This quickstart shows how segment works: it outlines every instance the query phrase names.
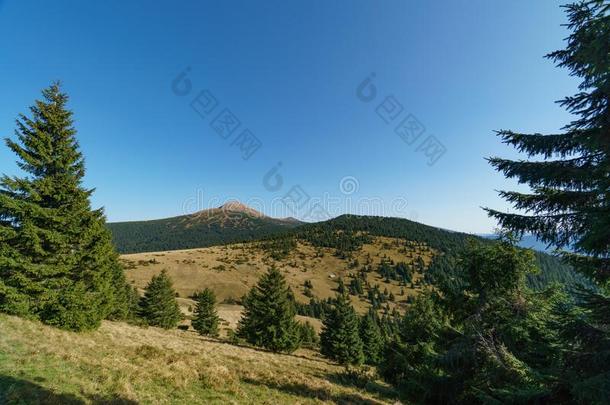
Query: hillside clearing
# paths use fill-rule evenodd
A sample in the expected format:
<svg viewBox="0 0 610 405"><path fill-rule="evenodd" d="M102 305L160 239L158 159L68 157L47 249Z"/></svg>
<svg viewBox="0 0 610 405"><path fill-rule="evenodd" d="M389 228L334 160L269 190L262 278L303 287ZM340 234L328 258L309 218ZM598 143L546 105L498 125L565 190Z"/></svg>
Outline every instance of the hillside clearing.
<svg viewBox="0 0 610 405"><path fill-rule="evenodd" d="M286 258L279 260L273 259L255 243L236 244L196 249L132 254L120 256L126 268L126 277L141 291L153 276L165 268L173 281L174 287L181 297L179 303L187 315L188 305L192 306L193 302L187 298L197 291L207 287L213 290L220 302L230 303L240 300L270 266L275 266L282 271L293 291L298 302L309 303L309 298L302 293L305 280L312 283L314 296L323 299L335 296L339 278L348 284L351 277L367 262L374 270L384 259L412 264L420 257L427 268L436 252L422 243L405 241L397 238L373 237L371 243L363 245L362 249L353 253L353 260L336 257L334 248L316 248L307 243L299 242ZM405 310L408 297L418 294L422 288L418 283L423 274L416 272L413 278L414 284L401 287L398 282L386 282L375 270L369 274L369 281L394 294L397 302L388 303L390 307ZM359 313L364 313L371 306L366 297L351 296L352 303ZM349 265L356 259L360 265L355 267Z"/></svg>
<svg viewBox="0 0 610 405"><path fill-rule="evenodd" d="M298 404L337 403L383 404L395 402L392 390L378 381L371 381L361 388L355 387L353 378L346 377L344 369L329 362L309 350L299 350L292 355L275 354L251 348L235 346L222 341L202 338L191 332L138 327L122 323L105 321L98 331L81 334L63 331L35 322L0 314L0 403L43 403L50 404L113 403L117 404L154 403L269 403L294 403Z"/></svg>

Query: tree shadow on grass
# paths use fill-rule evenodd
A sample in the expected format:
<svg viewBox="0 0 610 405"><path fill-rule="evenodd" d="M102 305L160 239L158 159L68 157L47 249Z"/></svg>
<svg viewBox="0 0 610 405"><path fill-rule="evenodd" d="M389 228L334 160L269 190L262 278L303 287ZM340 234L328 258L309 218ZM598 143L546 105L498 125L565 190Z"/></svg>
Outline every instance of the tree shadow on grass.
<svg viewBox="0 0 610 405"><path fill-rule="evenodd" d="M202 336L198 336L202 341L211 342L240 348L247 349L258 352L270 354L278 356L284 356L301 359L322 363L328 365L334 365L334 363L322 357L318 357L308 356L292 353L284 352L276 352L260 347L255 346L244 342L236 342L225 339L208 337Z"/></svg>
<svg viewBox="0 0 610 405"><path fill-rule="evenodd" d="M309 399L317 399L323 401L330 401L342 405L354 404L369 405L377 405L382 403L372 399L366 398L358 394L348 393L334 393L324 387L314 388L302 383L284 383L272 381L265 381L249 378L245 378L241 380L245 383L257 386L262 386L288 394L298 396Z"/></svg>
<svg viewBox="0 0 610 405"><path fill-rule="evenodd" d="M78 397L72 394L59 393L30 381L9 376L0 375L0 404L4 405L7 404L31 405L35 404L62 405L79 405L87 403L82 397ZM90 403L102 405L133 405L138 402L122 398L116 395L102 396L104 395L90 395L82 394ZM41 378L38 382L45 381Z"/></svg>
<svg viewBox="0 0 610 405"><path fill-rule="evenodd" d="M388 386L381 384L369 375L352 370L346 370L343 371L329 374L325 376L327 380L337 385L348 387L353 387L385 400L389 400L394 401L398 400L398 395L395 390Z"/></svg>

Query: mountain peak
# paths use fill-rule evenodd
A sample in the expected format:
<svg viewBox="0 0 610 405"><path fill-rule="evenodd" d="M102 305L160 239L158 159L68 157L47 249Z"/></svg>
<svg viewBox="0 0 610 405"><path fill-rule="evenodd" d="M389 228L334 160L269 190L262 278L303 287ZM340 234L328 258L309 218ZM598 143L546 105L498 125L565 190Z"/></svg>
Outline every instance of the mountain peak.
<svg viewBox="0 0 610 405"><path fill-rule="evenodd" d="M223 204L218 209L223 211L240 212L260 217L264 217L265 215L254 209L236 200L230 200Z"/></svg>

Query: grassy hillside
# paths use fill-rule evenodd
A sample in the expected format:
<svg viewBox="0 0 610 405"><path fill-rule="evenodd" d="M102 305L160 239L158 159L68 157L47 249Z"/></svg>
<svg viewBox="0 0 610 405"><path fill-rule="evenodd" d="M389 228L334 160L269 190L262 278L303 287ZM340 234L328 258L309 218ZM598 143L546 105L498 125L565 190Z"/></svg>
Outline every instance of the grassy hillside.
<svg viewBox="0 0 610 405"><path fill-rule="evenodd" d="M363 385L356 379L347 375L341 368L326 361L313 352L300 350L290 355L274 354L255 349L231 345L219 340L204 339L190 332L135 327L122 323L104 322L101 328L95 332L80 334L63 331L34 322L0 314L0 404L84 404L89 403L136 404L181 404L208 403L212 404L289 403L311 404L320 403L381 404L395 402L393 393L388 387L374 380Z"/></svg>
<svg viewBox="0 0 610 405"><path fill-rule="evenodd" d="M436 256L429 271L434 272L447 271L448 260L462 250L469 239L476 239L484 243L494 243L488 239L469 234L450 231L399 218L374 217L366 216L344 215L332 220L313 224L307 224L286 232L286 236L292 236L306 240L317 246L329 246L349 254L350 249L346 249L342 241L346 239L345 235L352 235L363 232L367 234L415 241L423 243L441 254ZM555 257L542 252L536 252L536 258L541 271L537 274L528 276L528 282L532 288L541 288L553 282L557 282L570 285L576 283L582 283L590 285L590 281L574 271L570 266L563 263ZM350 247L358 250L358 243ZM336 238L339 233L343 238Z"/></svg>
<svg viewBox="0 0 610 405"><path fill-rule="evenodd" d="M357 251L366 239L362 234L420 242L438 252L450 255L454 255L462 249L469 238L475 238L486 242L486 238L459 232L450 231L399 218L344 215L328 221L310 224L304 224L293 219L278 219L267 217L250 208L235 202L230 202L216 209L206 210L195 214L159 220L149 221L114 223L109 224L115 244L120 253L153 252L207 247L239 242L274 239L295 239L303 241L317 248L332 248L342 257L349 257L352 251ZM571 284L575 282L589 283L569 267L547 253L536 253L541 270L540 274L529 276L529 282L532 287L539 288L554 282ZM433 266L433 271L440 267Z"/></svg>
<svg viewBox="0 0 610 405"><path fill-rule="evenodd" d="M347 288L358 280L362 284L362 292L352 295L352 302L359 312L365 312L376 299L383 308L402 310L406 308L412 296L420 291L437 276L451 271L453 258L463 248L469 238L476 238L485 243L494 243L486 239L467 234L449 231L398 218L370 217L346 215L328 221L279 229L267 235L255 229L248 235L262 239L256 242L243 243L194 249L137 253L123 256L128 278L141 290L155 273L167 268L179 293L183 310L188 316L194 305L188 297L198 290L209 287L215 291L220 301L228 305L239 304L239 300L256 282L259 276L270 266L277 266L285 275L299 303L307 303L313 298L323 300L334 296L341 279ZM550 255L536 253L541 270L539 274L529 276L529 284L535 288L542 288L551 282L570 283L586 281L569 267ZM406 280L396 276L395 268L404 265L410 274ZM240 234L229 220L222 229L235 237ZM231 313L239 313L238 308L227 308ZM312 283L308 291L304 287L305 282ZM179 236L170 232L166 237Z"/></svg>
<svg viewBox="0 0 610 405"><path fill-rule="evenodd" d="M254 240L277 234L284 230L297 226L302 223L291 218L283 219L278 219L265 216L249 208L237 203L229 203L215 209L205 210L194 214L156 220L112 223L107 224L113 235L113 240L117 249L121 253L128 253L197 248L235 242Z"/></svg>
<svg viewBox="0 0 610 405"><path fill-rule="evenodd" d="M198 249L122 255L127 277L141 290L152 277L166 268L180 297L180 304L188 315L188 307L195 304L188 298L196 291L208 287L214 290L220 302L230 304L240 300L270 266L275 266L283 272L299 303L308 303L311 296L321 299L334 297L341 278L348 289L350 283L361 271L363 266L367 266L366 279L371 287L378 284L381 294L386 290L394 295L394 301L387 301L382 305L392 308L404 309L410 297L422 289L422 272L418 270L419 258L425 267L430 263L435 252L422 243L406 241L397 238L373 237L348 258L337 256L334 248L316 247L305 241L299 241L282 257L275 257L275 252L263 243L246 243ZM383 261L402 262L414 268L411 282L401 286L397 280L386 281L377 270ZM357 310L362 313L371 305L367 293L368 289L364 286L364 294L351 296L352 302ZM307 280L312 286L309 297L304 286Z"/></svg>

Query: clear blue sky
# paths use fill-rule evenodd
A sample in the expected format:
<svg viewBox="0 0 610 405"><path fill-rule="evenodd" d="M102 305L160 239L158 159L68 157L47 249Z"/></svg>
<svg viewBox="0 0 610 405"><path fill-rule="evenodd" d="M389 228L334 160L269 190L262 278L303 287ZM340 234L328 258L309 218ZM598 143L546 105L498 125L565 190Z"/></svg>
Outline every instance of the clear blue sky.
<svg viewBox="0 0 610 405"><path fill-rule="evenodd" d="M366 202L381 206L382 214L409 218L441 227L472 232L489 232L495 225L479 207L507 208L493 190L515 187L487 165L483 158L490 155L516 156L492 134L497 129L556 133L570 118L554 101L575 91L577 82L542 56L563 46L565 16L556 1L318 1L64 1L44 2L0 0L0 65L1 71L0 136L13 136L15 118L39 96L39 90L58 78L71 97L80 142L87 164L86 186L96 187L93 206L104 206L110 221L149 219L178 215L234 198L276 215L274 204L296 184L313 198L327 199L332 216L345 211L367 214ZM425 132L412 146L405 143L393 129L410 112L425 126ZM211 121L226 107L242 122L227 141L212 130ZM205 88L215 96L219 105L204 119L188 105ZM447 152L431 167L418 147L431 134L445 146ZM249 129L263 144L247 161L234 143L243 129ZM392 94L405 110L387 125L376 112L376 107ZM377 98L367 104L355 96L358 85L374 71ZM188 65L192 89L188 95L178 97L172 90L172 81ZM283 185L278 191L263 185L263 176L279 161ZM14 156L3 145L0 149L0 173L17 174ZM349 195L350 178L339 184L347 175L357 179L356 191ZM309 214L298 208L294 216L304 218Z"/></svg>

